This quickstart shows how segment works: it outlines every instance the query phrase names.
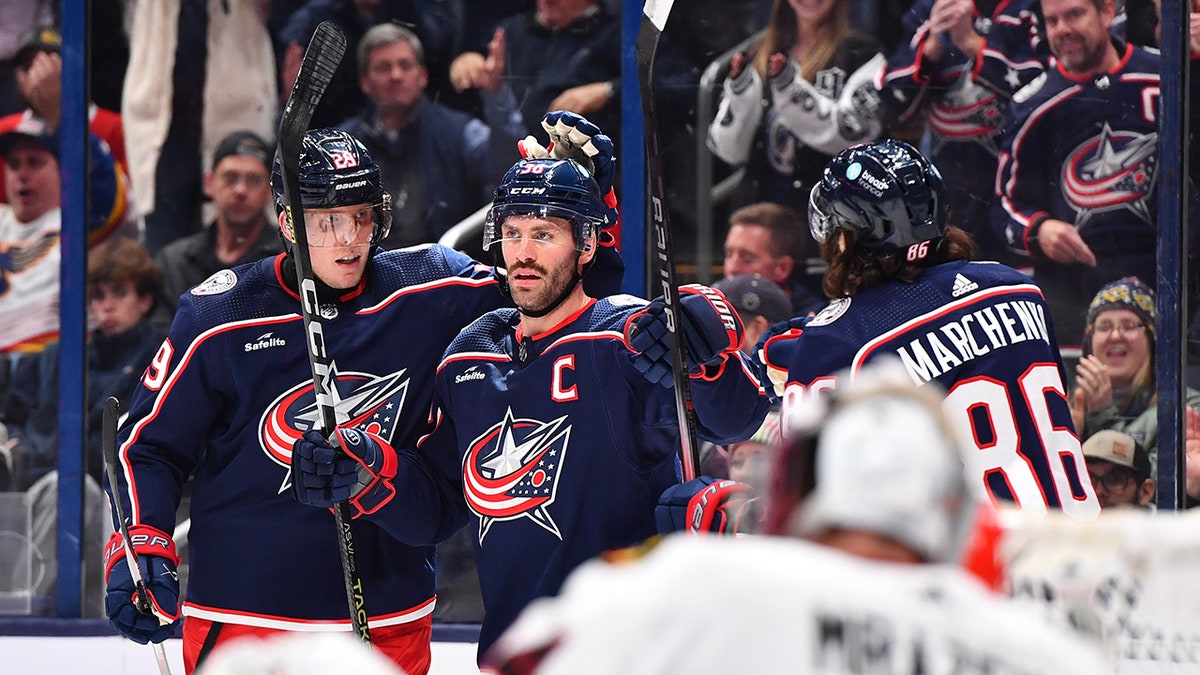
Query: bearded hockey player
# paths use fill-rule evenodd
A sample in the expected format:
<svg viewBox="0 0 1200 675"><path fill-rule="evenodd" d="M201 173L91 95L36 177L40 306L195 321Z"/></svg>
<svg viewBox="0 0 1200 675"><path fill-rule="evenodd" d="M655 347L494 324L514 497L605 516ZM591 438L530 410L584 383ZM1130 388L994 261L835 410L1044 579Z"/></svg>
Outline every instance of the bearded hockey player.
<svg viewBox="0 0 1200 675"><path fill-rule="evenodd" d="M120 484L109 486L112 497L125 503L142 570L155 604L169 617L183 616L184 660L189 674L214 646L243 635L290 631L349 631L351 627L334 523L329 512L296 503L291 462L293 443L319 421L292 256L293 238L285 217L278 159L272 180L286 253L220 272L183 295L169 335L143 377L119 437ZM383 442L413 445L426 430L435 367L444 349L465 324L504 303L488 268L453 250L434 245L384 252L376 246L391 225L390 201L373 160L358 140L341 130L310 130L303 140L299 180L325 345L332 363L336 417L344 433L370 432ZM421 546L405 546L367 519L358 520L353 530L373 646L410 673L427 673L434 590L434 549L429 545L455 528L430 533ZM122 634L140 643L162 641L176 630L136 611L131 599L135 586L117 538L108 546L106 609L112 623ZM180 608L173 530L184 483L193 480L187 594ZM357 515L379 507L375 487L350 500Z"/></svg>
<svg viewBox="0 0 1200 675"><path fill-rule="evenodd" d="M675 409L662 298L651 302L625 295L590 297L584 289L605 228L612 216L589 169L571 159L523 159L511 168L499 186L485 226L484 246L508 272L497 279L517 307L488 313L463 331L447 350L437 371L435 410L438 426L416 451L396 451L376 437L362 434L342 445L365 461L395 467L395 497L386 507L365 516L405 542L425 543L440 530L433 525L468 515L477 542L476 557L486 614L480 637L481 655L532 598L555 594L571 569L605 550L632 545L655 534L655 504L661 492L679 481L680 434ZM769 403L748 359L738 351L743 327L722 294L705 286L683 286L680 306L699 437L717 443L747 438L759 427ZM328 505L328 498L357 490L355 461L329 456L326 445L306 437L296 448L301 457L314 457L299 468L312 488L309 503Z"/></svg>
<svg viewBox="0 0 1200 675"><path fill-rule="evenodd" d="M831 303L811 320L800 318L773 328L755 351L784 398L785 434L792 409L808 397L839 386L838 370L847 369L851 379L864 364L883 356L898 357L914 383L937 382L948 391L945 406L950 419L968 433L978 451L969 455L968 466L974 479L997 500L1015 502L1027 510L1060 509L1077 518L1091 518L1100 512L1067 406L1062 364L1053 327L1040 289L1025 276L999 263L970 262L974 247L967 233L945 223L943 182L936 168L913 147L900 141L886 140L845 149L827 164L822 181L810 192L809 227L829 265L823 282Z"/></svg>

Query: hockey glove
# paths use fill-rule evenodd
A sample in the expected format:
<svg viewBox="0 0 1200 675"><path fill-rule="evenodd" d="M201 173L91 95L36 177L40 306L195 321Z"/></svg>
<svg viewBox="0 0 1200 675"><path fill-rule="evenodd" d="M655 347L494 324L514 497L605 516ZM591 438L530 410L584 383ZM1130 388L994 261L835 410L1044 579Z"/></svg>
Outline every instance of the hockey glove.
<svg viewBox="0 0 1200 675"><path fill-rule="evenodd" d="M179 558L176 554L175 544L170 536L150 526L136 525L129 532L146 592L151 613L144 613L137 608L141 600L131 573L120 533L114 533L105 548L106 582L105 611L111 625L124 636L140 644L159 643L172 636L179 619L179 584L177 570Z"/></svg>
<svg viewBox="0 0 1200 675"><path fill-rule="evenodd" d="M352 518L376 512L396 495L393 480L397 471L398 461L396 452L387 442L378 437L358 429L339 427L335 431L333 441L325 439L318 431L308 431L294 443L292 456L293 494L298 501L309 505L328 508L339 502L348 500L352 507Z"/></svg>
<svg viewBox="0 0 1200 675"><path fill-rule="evenodd" d="M739 350L743 337L743 327L737 314L732 309L721 292L702 285L693 284L680 287L680 321L686 346L686 360L689 373L701 376L716 376L707 369L720 369L728 355ZM674 385L671 370L671 360L664 300L660 295L643 310L631 316L625 327L626 342L636 355L633 362L635 368L649 381L670 388Z"/></svg>
<svg viewBox="0 0 1200 675"><path fill-rule="evenodd" d="M548 158L573 159L591 171L603 195L608 195L613 187L616 166L613 141L594 124L576 113L561 110L548 112L542 120L542 126L549 135L550 143L548 147L542 147L532 135L517 143L522 158Z"/></svg>
<svg viewBox="0 0 1200 675"><path fill-rule="evenodd" d="M772 386L769 390L775 399L782 399L786 387L788 371L797 338L803 333L803 328L812 318L808 316L794 318L772 325L760 337L752 352L752 357L762 382L770 382Z"/></svg>
<svg viewBox="0 0 1200 675"><path fill-rule="evenodd" d="M755 531L759 515L756 493L750 485L729 480L703 476L681 484L674 485L663 492L655 509L656 524L660 534L684 531L693 534L717 533L722 534L749 533Z"/></svg>

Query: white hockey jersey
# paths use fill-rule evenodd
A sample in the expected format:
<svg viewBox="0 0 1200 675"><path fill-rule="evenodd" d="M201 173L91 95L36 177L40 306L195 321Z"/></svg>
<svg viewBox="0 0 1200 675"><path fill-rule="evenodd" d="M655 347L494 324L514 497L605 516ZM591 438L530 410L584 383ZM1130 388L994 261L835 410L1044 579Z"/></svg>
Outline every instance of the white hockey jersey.
<svg viewBox="0 0 1200 675"><path fill-rule="evenodd" d="M659 673L806 673L810 675L944 673L1098 674L1114 672L1099 646L991 593L960 568L940 565L905 565L869 561L800 540L773 537L699 538L677 535L667 539L640 562L625 565L594 561L576 570L558 598L537 600L496 644L485 663L512 673L620 673L624 675Z"/></svg>

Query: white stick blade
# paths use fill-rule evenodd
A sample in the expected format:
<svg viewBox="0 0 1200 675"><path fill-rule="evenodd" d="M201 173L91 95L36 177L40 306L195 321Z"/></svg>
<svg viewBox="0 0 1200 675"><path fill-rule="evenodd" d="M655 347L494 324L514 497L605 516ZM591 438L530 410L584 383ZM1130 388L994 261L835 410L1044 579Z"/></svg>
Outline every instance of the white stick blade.
<svg viewBox="0 0 1200 675"><path fill-rule="evenodd" d="M660 33L663 31L674 0L647 0L644 6L644 15L650 20Z"/></svg>

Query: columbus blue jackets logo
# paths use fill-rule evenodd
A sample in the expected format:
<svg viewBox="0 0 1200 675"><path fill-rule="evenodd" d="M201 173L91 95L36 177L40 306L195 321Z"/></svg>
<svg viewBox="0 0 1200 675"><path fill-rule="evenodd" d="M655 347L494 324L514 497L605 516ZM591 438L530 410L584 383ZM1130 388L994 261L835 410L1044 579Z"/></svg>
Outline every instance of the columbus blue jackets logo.
<svg viewBox="0 0 1200 675"><path fill-rule="evenodd" d="M971 68L963 67L959 76L945 96L937 100L931 109L929 119L930 128L934 132L933 151L938 153L946 142L974 142L982 146L992 155L998 154L995 136L1003 127L1007 120L1007 105L994 91L974 81Z"/></svg>
<svg viewBox="0 0 1200 675"><path fill-rule="evenodd" d="M334 362L330 367L330 393L333 400L337 425L361 429L373 433L391 443L402 410L410 382L406 368L394 373L378 376L367 373L353 372L339 373ZM291 480L290 470L292 446L304 433L318 425L319 415L312 381L304 381L280 395L266 410L260 420L259 427L260 446L271 460L288 469L280 487L280 493L290 488Z"/></svg>
<svg viewBox="0 0 1200 675"><path fill-rule="evenodd" d="M1106 122L1100 134L1081 144L1071 152L1063 166L1062 176L1063 196L1072 207L1077 210L1076 225L1081 228L1094 213L1123 209L1128 209L1144 222L1150 223L1153 191L1157 175L1157 133L1138 134L1122 130L1114 132Z"/></svg>
<svg viewBox="0 0 1200 675"><path fill-rule="evenodd" d="M510 407L506 412L504 418L470 443L463 461L464 492L468 506L480 518L479 541L481 546L493 522L499 520L529 519L561 540L562 534L548 511L556 496L561 468L567 451L571 429L564 416L549 422L514 417Z"/></svg>

